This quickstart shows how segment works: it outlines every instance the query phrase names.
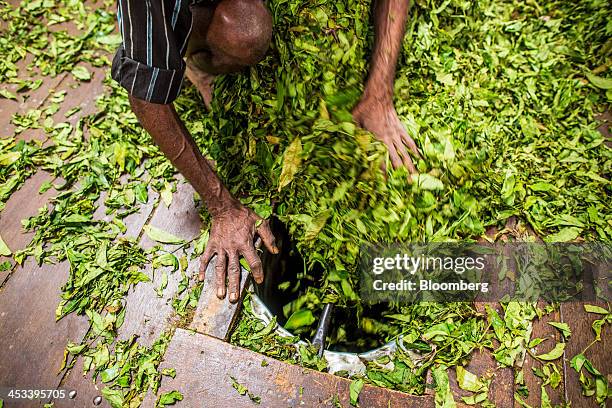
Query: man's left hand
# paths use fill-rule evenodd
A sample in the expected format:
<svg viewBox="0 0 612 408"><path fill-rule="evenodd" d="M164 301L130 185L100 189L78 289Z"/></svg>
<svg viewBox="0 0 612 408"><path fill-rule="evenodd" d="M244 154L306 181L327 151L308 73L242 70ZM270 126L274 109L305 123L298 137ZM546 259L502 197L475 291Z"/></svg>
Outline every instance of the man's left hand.
<svg viewBox="0 0 612 408"><path fill-rule="evenodd" d="M394 107L392 101L386 102L381 101L374 98L363 98L352 111L353 117L357 124L363 128L371 132L387 146L391 162L394 168L398 168L404 166L412 173L416 173L416 169L414 165L411 157L406 147L417 157L420 157L419 151L416 144L408 134L404 126L400 120Z"/></svg>

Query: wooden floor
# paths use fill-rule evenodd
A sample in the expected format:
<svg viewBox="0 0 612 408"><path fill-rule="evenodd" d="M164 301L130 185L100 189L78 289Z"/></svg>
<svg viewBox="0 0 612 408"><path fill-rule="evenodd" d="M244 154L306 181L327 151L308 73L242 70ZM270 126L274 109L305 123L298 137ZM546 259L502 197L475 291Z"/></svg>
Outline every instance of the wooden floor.
<svg viewBox="0 0 612 408"><path fill-rule="evenodd" d="M0 272L0 387L77 390L76 400L55 400L55 407L93 407L92 401L101 387L81 375L81 362L71 371L58 373L63 358L64 348L69 341L80 342L89 328L86 317L70 315L56 323L54 315L62 285L66 282L69 269L66 263L39 266L31 260L11 273ZM331 406L334 394L347 407L348 381L324 374L286 365L234 347L225 347L209 337L177 330L162 365L177 368L177 378L162 383L162 391L177 389L184 391L185 400L181 406L192 407L218 406L229 401L231 406L255 406L247 397L240 396L231 387L230 375L262 397L262 406ZM554 404L570 399L575 407L595 407L593 399L582 398L577 375L568 362L594 338L590 326L596 315L585 314L581 303L563 304L559 311L535 323L532 336L558 340L559 333L546 321L567 321L573 333L562 360L557 362L565 380L555 394L550 392ZM189 241L199 233L200 222L193 198L193 190L188 184L180 182L171 205L153 204L158 200L154 193L149 193L149 203L125 220L128 230L126 235L138 238L142 246L149 247L153 244L142 232L145 225L154 225ZM50 78L23 103L0 98L0 136L12 136L14 128L10 122L12 114L43 106L50 92L65 89L68 93L62 108L56 115L59 121L67 109L80 106L82 111L70 118L71 122L95 110L94 96L103 93L104 69L91 69L94 74L92 82L77 84L71 76L65 74ZM150 344L169 326L172 309L168 302L177 289L179 274L172 274L164 298L157 297L153 289L159 286L160 273L154 278L149 270L153 282L140 284L128 295L126 321L121 329L120 339L138 333L141 343ZM21 220L35 214L56 192L52 189L43 194L37 193L41 184L51 179L50 174L39 172L29 179L19 191L13 195L0 215L0 234L13 251L24 248L32 237L21 229ZM498 368L489 353L475 352L467 369L476 374L494 374L490 397L499 407L519 406L514 401L514 378L511 370ZM401 393L381 394L377 388L367 386L363 397L375 407L374 401L385 402L383 406L434 406L432 393L422 397L409 397ZM605 327L601 343L589 349L586 356L609 378L611 371L609 340L610 331ZM531 393L525 401L533 406L540 406L540 386L531 369L542 365L528 356L525 361L525 378ZM45 140L42 131L27 131L18 138ZM555 341L546 341L533 352L540 354L551 348ZM458 401L464 392L459 390L451 372L452 389ZM16 404L5 400L5 407L32 407L32 403ZM195 273L198 268L197 262L191 261L187 273ZM143 406L152 408L154 397L150 395ZM267 360L272 368L262 367L261 360Z"/></svg>

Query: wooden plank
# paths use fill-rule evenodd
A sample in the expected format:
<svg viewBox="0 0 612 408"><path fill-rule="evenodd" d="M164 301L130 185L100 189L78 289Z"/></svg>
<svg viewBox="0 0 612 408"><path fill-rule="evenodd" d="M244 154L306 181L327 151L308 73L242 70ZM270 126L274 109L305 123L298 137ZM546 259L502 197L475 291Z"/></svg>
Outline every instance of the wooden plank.
<svg viewBox="0 0 612 408"><path fill-rule="evenodd" d="M160 285L163 270L159 270L154 274L150 264L145 271L152 281L139 284L129 295L126 301L126 310L125 321L118 339L128 339L134 334L139 336L139 342L144 345L151 345L168 326L168 320L173 313L170 301L175 294L181 277L180 273L168 274L168 285L162 298L158 297L155 291ZM174 194L172 203L168 209L163 203L159 203L148 225L154 226L183 239L189 241L199 236L201 223L193 198L194 191L190 184L178 181L177 190ZM188 267L186 272L188 276L196 274L199 266L199 259L192 260L188 258ZM142 235L141 246L146 249L159 244L151 240L147 235ZM178 246L164 245L167 250L176 250Z"/></svg>
<svg viewBox="0 0 612 408"><path fill-rule="evenodd" d="M103 386L100 381L94 382L91 377L92 373L83 374L83 359L79 358L72 369L66 373L59 388L69 390L77 390L76 396L73 400L61 399L57 399L53 401L57 408L80 406L90 406L95 397L100 396ZM159 195L151 189L148 193L148 203L140 205L140 211L126 217L123 221L126 226L126 232L120 235L138 238L143 228L154 209ZM109 221L113 218L113 215L106 215L105 210L104 202L107 192L103 192L99 201L99 206L94 214L94 218ZM109 407L106 401L97 407Z"/></svg>
<svg viewBox="0 0 612 408"><path fill-rule="evenodd" d="M595 335L592 329L592 324L594 320L602 318L603 316L585 312L583 302L569 302L561 304L562 320L568 324L572 332L564 353L563 362L565 373L564 379L566 384L566 399L571 402L573 407L589 408L598 406L594 397L587 398L583 396L578 374L570 365L571 359L582 352L594 339ZM612 332L609 325L604 325L601 332L601 342L596 343L587 350L585 355L600 372L607 378L609 384L612 373L612 361L610 357L610 336ZM603 302L587 302L607 309L608 305Z"/></svg>
<svg viewBox="0 0 612 408"><path fill-rule="evenodd" d="M256 396L261 397L261 407L331 407L336 397L344 408L349 406L349 388L350 380L279 361L226 343L212 337L177 329L169 347L162 368L173 367L177 372L176 378L164 378L159 393L177 389L185 396L181 404L186 407L213 407L217 406L244 407L257 407L247 396L240 395L232 386L231 376ZM365 384L360 396L360 404L364 407L434 407L433 396L414 396ZM149 393L142 406L154 407L155 397Z"/></svg>
<svg viewBox="0 0 612 408"><path fill-rule="evenodd" d="M0 371L0 385L22 388L55 388L59 386L61 378L57 373L62 360L64 348L68 341L79 341L85 334L89 326L86 318L71 315L55 323L55 306L59 301L60 288L68 278L69 264L37 266L33 261L27 261L24 267L18 269L0 292ZM74 125L81 116L95 112L95 96L102 93L105 68L88 67L93 74L92 81L83 83L75 81L70 74L63 73L55 77L43 77L36 73L24 75L32 80L43 79L43 83L37 90L24 94L18 94L18 101L0 99L0 137L12 136L15 128L11 121L13 113L25 113L31 109L40 109L51 94L60 89L68 89L67 95L59 110L54 116L55 122L69 122ZM39 172L27 181L22 188L12 196L0 217L0 231L12 250L23 248L30 240L33 234L21 231L20 220L32 215L56 192L50 190L38 196L38 189L43 182L51 180L50 174ZM46 135L39 129L28 129L16 137L21 140L46 140ZM15 402L5 400L5 407L30 407L42 404L28 401ZM130 224L127 218L128 234L135 225L139 231L150 213L150 207L142 222ZM28 55L26 59L19 62L20 73L24 73L33 56ZM76 106L82 107L80 111L68 119L63 113ZM76 33L76 26L68 27L68 33ZM0 287L7 276L0 273ZM8 89L14 91L17 85L8 85ZM74 401L68 400L68 406L74 407ZM93 406L90 402L80 406Z"/></svg>
<svg viewBox="0 0 612 408"><path fill-rule="evenodd" d="M127 297L125 321L119 332L118 339L123 340L135 335L139 336L138 342L143 345L150 346L170 324L173 311L170 301L176 293L181 276L179 272L168 275L168 285L164 292L163 298L158 297L154 290L160 286L161 273L159 269L155 276L149 264L144 271L153 281L139 283ZM199 234L201 222L193 198L193 188L188 184L179 182L170 207L168 208L161 202L154 210L151 203L158 198L156 193L149 191L149 202L145 208L155 212L148 223L187 240L191 240ZM100 395L100 390L104 387L101 382L94 383L91 378L91 373L86 376L82 376L82 359L79 359L72 370L66 375L61 385L62 389L77 389L77 397L73 400L54 400L56 408L79 406L90 406L94 398ZM146 211L141 210L137 215L139 219L133 219L125 223L129 230L125 235L138 236L149 215ZM186 273L188 276L197 272L200 263L190 259ZM149 248L157 244L144 235L141 239L141 246ZM99 407L107 407L106 401ZM176 249L175 245L166 247ZM99 209L100 215L105 211Z"/></svg>
<svg viewBox="0 0 612 408"><path fill-rule="evenodd" d="M79 118L92 114L97 112L96 99L104 93L104 85L103 81L109 67L93 67L88 64L80 64L87 67L92 76L92 80L84 82L76 80L72 75L68 75L61 83L61 89L66 90L67 92L64 100L61 104L60 109L53 115L53 119L56 123L63 122L67 122L75 126ZM82 109L66 119L66 112L77 107Z"/></svg>
<svg viewBox="0 0 612 408"><path fill-rule="evenodd" d="M3 348L3 352L14 353L11 358L0 353L0 358L4 365L0 364L0 373L9 373L0 382L22 388L55 388L60 384L61 376L56 375L63 357L64 347L68 341L81 341L89 326L85 318L72 315L65 318L56 324L54 313L61 289L68 277L69 264L36 266L32 261L27 261L25 268L17 268L13 279L7 280L7 272L0 273L0 285L4 285L0 293L0 309L5 316L0 320L1 345L7 344L9 348ZM53 180L52 175L41 171L33 176L10 198L0 216L0 232L12 251L24 248L32 238L33 233L22 231L21 220L33 215L56 193L53 189L39 195L38 190L43 182ZM82 106L82 114L91 113L87 110L93 110L92 94L96 87L86 87L87 92L70 92L58 115L77 105ZM45 82L36 95L17 108L27 108L33 104L41 106L49 92L50 86L59 85L64 77L60 76ZM22 402L7 402L7 406L31 406L32 402ZM3 125L7 126L11 116L3 109ZM59 120L66 120L62 115ZM98 86L101 91L101 80ZM72 119L77 120L77 115Z"/></svg>
<svg viewBox="0 0 612 408"><path fill-rule="evenodd" d="M68 74L64 73L53 77L43 77L35 76L27 79L35 80L38 79L43 79L42 85L37 89L28 93L29 97L24 100L22 94L18 94L18 101L11 100L0 98L0 137L4 138L14 135L15 130L15 126L11 123L13 115L17 113L24 114L33 109L39 109L44 103L48 97L60 87L62 82ZM47 138L41 128L40 129L27 130L16 137L20 140L43 140ZM28 58L18 63L18 67L25 67L32 56L28 56ZM9 91L15 93L16 85L7 85Z"/></svg>
<svg viewBox="0 0 612 408"><path fill-rule="evenodd" d="M227 296L223 299L219 299L216 295L215 274L216 255L207 267L204 284L197 308L189 328L199 333L206 334L224 341L228 341L231 333L231 329L238 318L240 309L242 302L240 301L234 304L230 303ZM242 299L246 291L247 283L249 272L241 267L240 299Z"/></svg>
<svg viewBox="0 0 612 408"><path fill-rule="evenodd" d="M21 220L36 214L38 209L44 205L55 193L54 189L49 190L41 195L37 192L44 181L53 181L53 177L48 172L40 171L26 181L22 187L10 198L5 208L0 214L0 233L12 250L23 249L31 239L34 234L21 232ZM68 92L65 100L60 109L54 116L55 121L67 121L75 125L79 117L95 112L95 99L91 96L101 94L103 90L103 80L106 68L93 68L92 72L97 81L92 81L80 84L72 78L65 81L61 78L46 78L45 83L60 85L64 88L70 87L79 89ZM0 99L0 127L5 125L11 128L9 112L3 109L1 104L6 103L7 99ZM30 98L22 105L26 107L31 106L39 106L43 104L49 90L46 90L47 94ZM64 113L75 106L81 107L81 111L69 118L65 118ZM36 136L19 135L19 139L27 139L36 138L43 141L46 137L41 130L35 130L41 134ZM9 271L1 271L0 276L0 288L9 276Z"/></svg>
<svg viewBox="0 0 612 408"><path fill-rule="evenodd" d="M23 186L10 197L0 215L0 234L8 246L13 252L25 248L32 238L34 233L23 231L21 220L37 214L39 208L43 206L55 193L55 190L51 189L42 194L38 193L41 185L46 181L52 181L52 176L48 173L41 170L24 182ZM7 280L10 276L10 271L2 271L0 274L0 294ZM0 257L0 263L8 258Z"/></svg>
<svg viewBox="0 0 612 408"><path fill-rule="evenodd" d="M17 62L18 74L19 79L28 79L33 81L43 79L42 85L35 91L16 93L17 85L8 83L2 85L18 96L17 101L0 98L0 137L7 137L14 134L15 127L11 122L12 115L16 113L25 114L28 110L41 108L48 97L57 90L68 89L67 98L71 95L77 95L84 104L82 111L86 112L89 105L94 106L95 98L91 98L101 93L97 88L101 88L107 67L93 67L89 64L85 65L94 75L91 81L77 83L84 87L78 91L71 91L75 86L76 81L70 73L60 73L54 77L41 75L38 69L28 70L28 66L36 57L32 54L27 54L25 58ZM84 33L72 22L67 22L50 26L50 31L65 31L69 35L76 36ZM42 129L29 129L17 136L21 140L45 140L46 137ZM61 110L54 118L57 121L66 121L62 114L73 106ZM14 7L18 7L22 1L16 0L8 2ZM89 7L100 7L90 1L87 1Z"/></svg>
<svg viewBox="0 0 612 408"><path fill-rule="evenodd" d="M36 214L38 209L44 205L56 192L53 188L41 195L37 192L44 181L53 181L53 177L47 172L39 171L24 183L20 189L13 194L0 214L0 234L12 250L23 249L31 239L34 234L21 232L21 220ZM79 117L95 112L95 100L92 95L102 94L103 88L104 68L91 69L93 74L99 81L91 81L80 85L72 78L63 83L61 87L76 86L79 90L73 90L67 94L66 98L60 109L54 117L56 121L68 121L75 125ZM3 110L0 104L0 127L6 125L10 127L10 116L6 117L7 112ZM67 120L64 116L64 113L75 106L80 106L82 110ZM9 271L2 271L0 275L0 288L9 275ZM37 103L42 104L45 97L39 96L40 100L28 99L27 104ZM43 141L47 137L42 134L37 136L31 136ZM20 135L18 139L22 139L26 136ZM0 103L7 100L0 98ZM56 82L46 81L50 83Z"/></svg>
<svg viewBox="0 0 612 408"><path fill-rule="evenodd" d="M79 341L84 335L88 328L87 320L72 314L56 323L54 307L58 304L62 286L68 278L70 266L66 262L56 265L43 264L40 268L33 260L28 260L23 267L16 270L13 277L8 281L0 294L0 371L0 385L7 387L14 387L22 389L54 389L59 385L61 377L57 375L63 359L65 345L70 341ZM36 405L31 402L27 403L6 402L8 407L31 407Z"/></svg>
<svg viewBox="0 0 612 408"><path fill-rule="evenodd" d="M538 338L542 338L546 340L541 343L530 351L535 355L546 353L553 349L556 344L562 340L562 336L558 330L547 323L552 322L561 322L561 315L559 309L539 319L534 319L531 339ZM527 354L523 366L523 372L526 386L529 392L528 397L523 399L527 404L534 406L540 406L541 402L541 385L543 380L538 377L534 374L533 369L540 369L545 364ZM546 392L550 398L551 404L556 405L561 404L565 400L563 380L558 388L554 389L549 385L545 386ZM561 374L563 374L563 367L561 359L553 362ZM543 308L546 304L539 302L538 307Z"/></svg>
<svg viewBox="0 0 612 408"><path fill-rule="evenodd" d="M70 341L79 341L89 328L86 319L73 315L67 316L59 322L55 323L55 307L59 302L61 288L68 278L69 263L38 266L34 260L28 260L23 267L18 267L0 290L0 345L0 383L4 386L43 388L55 388L60 384L61 376L57 375L62 361L65 345ZM33 215L57 193L53 188L42 194L37 193L43 182L54 180L48 172L40 171L27 180L21 188L11 196L0 216L0 232L12 250L23 249L31 240L33 233L22 231L21 220ZM32 402L13 402L7 402L6 407L34 406Z"/></svg>
<svg viewBox="0 0 612 408"><path fill-rule="evenodd" d="M491 382L488 395L489 400L499 407L509 408L514 406L514 373L512 368L499 367L496 361L489 350L475 350L470 357L470 360L465 369L474 374L480 377L490 378ZM451 367L448 371L451 388L454 398L457 403L462 402L461 397L474 395L474 393L460 389L457 382L455 369Z"/></svg>
<svg viewBox="0 0 612 408"><path fill-rule="evenodd" d="M52 181L53 177L48 173L44 171L39 171L23 183L23 186L12 195L7 202L5 207L0 214L0 233L7 244L12 251L24 248L31 240L33 236L33 232L27 232L23 231L21 221L26 218L36 215L39 209L57 193L53 188L40 195L39 190L43 182Z"/></svg>
<svg viewBox="0 0 612 408"><path fill-rule="evenodd" d="M67 73L63 73L59 74L54 77L41 75L36 72L31 72L27 71L27 67L35 57L30 53L25 58L16 63L20 79L27 79L33 81L42 80L40 87L32 91L17 93L17 84L6 84L7 89L17 95L17 100L0 99L0 137L6 137L13 136L16 128L12 123L12 118L14 114L24 114L31 110L40 109L49 96L57 90L68 75ZM46 136L42 129L28 129L16 136L18 140L45 140Z"/></svg>

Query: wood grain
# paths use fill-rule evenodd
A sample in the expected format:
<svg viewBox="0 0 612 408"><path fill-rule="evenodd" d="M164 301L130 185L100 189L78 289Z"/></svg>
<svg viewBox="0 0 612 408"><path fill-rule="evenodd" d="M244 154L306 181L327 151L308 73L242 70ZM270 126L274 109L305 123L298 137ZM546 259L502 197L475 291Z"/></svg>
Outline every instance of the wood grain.
<svg viewBox="0 0 612 408"><path fill-rule="evenodd" d="M234 304L230 303L227 296L223 299L219 299L216 295L215 273L216 255L210 262L206 271L203 289L193 319L188 328L200 333L209 335L228 342L232 328L238 318L242 302L240 301ZM248 271L241 267L240 300L245 294L249 275Z"/></svg>
<svg viewBox="0 0 612 408"><path fill-rule="evenodd" d="M121 329L119 339L126 339L134 335L138 335L140 344L149 345L168 327L169 319L174 312L170 303L177 290L181 275L178 271L168 275L168 285L162 298L158 297L155 291L160 285L163 270L153 271L150 264L144 272L151 278L151 282L145 282L136 286L133 292L128 295L126 302L127 306L124 325ZM172 203L168 209L162 202L158 204L153 216L147 225L154 226L185 240L189 241L199 236L201 223L193 198L193 188L188 184L179 181ZM199 266L199 259L190 260L188 255L188 267L186 273L189 277L195 275ZM156 245L161 245L153 241L145 234L142 238L140 243L143 248L150 248ZM175 245L162 245L167 250L174 251L179 247ZM183 254L179 251L175 254L179 257Z"/></svg>
<svg viewBox="0 0 612 408"><path fill-rule="evenodd" d="M101 395L101 390L104 386L100 381L96 382L93 381L91 372L83 376L83 360L78 358L73 368L65 374L61 384L60 389L73 390L77 390L77 395L73 400L63 399L57 399L53 401L56 408L86 407L93 406L92 402L94 398ZM127 236L137 238L139 237L144 226L148 220L155 207L154 205L158 198L158 194L151 189L147 192L149 198L147 204L142 204L139 211L126 217L123 221L126 226L126 232L121 236ZM103 193L99 201L99 205L94 215L94 219L102 219L108 221L112 220L112 215L106 215L105 210L104 201L107 193ZM99 407L109 407L105 400Z"/></svg>
<svg viewBox="0 0 612 408"><path fill-rule="evenodd" d="M80 341L88 329L87 319L74 315L67 316L57 323L55 319L55 309L60 300L61 288L68 278L69 270L68 262L56 265L44 264L40 267L32 260L28 260L23 267L17 269L0 294L0 369L0 385L7 387L42 389L55 389L59 384L61 378L58 374L62 361L65 345L70 341ZM33 403L19 403L9 402L7 407L31 407Z"/></svg>
<svg viewBox="0 0 612 408"><path fill-rule="evenodd" d="M566 394L567 400L572 402L572 407L589 408L598 406L594 397L587 398L582 395L582 389L579 380L579 375L570 365L570 361L574 356L579 354L594 340L595 336L591 326L594 320L601 319L603 315L588 313L584 310L584 302L569 302L561 304L561 310L564 322L568 323L572 333L565 350L563 361L565 372L565 379L567 386ZM609 337L612 333L609 325L604 325L601 332L601 342L597 342L586 351L585 355L592 363L608 380L609 386L612 373L612 366L610 342ZM588 302L592 304L608 309L608 305L602 302Z"/></svg>
<svg viewBox="0 0 612 408"><path fill-rule="evenodd" d="M0 213L0 235L13 253L18 250L25 248L31 240L33 236L33 232L25 232L22 227L21 220L37 214L39 209L54 195L55 191L52 189L42 194L38 193L40 186L46 181L51 181L52 177L49 173L42 171L36 173L24 182L23 186L9 198L4 209ZM0 288L9 276L9 271L4 271L0 273ZM0 258L0 262L5 260L7 258Z"/></svg>
<svg viewBox="0 0 612 408"><path fill-rule="evenodd" d="M182 392L184 399L181 404L186 407L257 407L248 397L240 395L232 386L231 376L256 396L261 397L261 407L333 407L333 401L336 397L344 408L349 406L349 388L350 380L279 361L239 347L234 346L212 337L177 329L169 347L162 367L174 367L177 372L176 379L165 378L159 393L177 389ZM361 407L414 407L425 408L434 406L433 396L414 396L365 384L360 395ZM145 400L143 406L150 407L154 406L155 396L149 394ZM264 368L261 361L267 364Z"/></svg>
<svg viewBox="0 0 612 408"><path fill-rule="evenodd" d="M558 310L533 321L533 326L531 339L538 338L542 338L546 340L531 350L534 355L538 355L546 353L553 349L557 343L562 341L562 337L559 331L547 323L552 322L561 322L561 318L560 311ZM547 362L542 362L526 354L523 367L523 372L526 386L529 391L528 397L523 399L528 404L534 406L540 406L541 402L541 385L543 380L534 374L533 369L539 369ZM565 399L565 392L563 382L555 390L549 385L545 386L546 393L550 398L552 405L561 404ZM563 374L563 369L562 360L551 361L556 365L560 373ZM537 305L542 308L545 304L541 303Z"/></svg>

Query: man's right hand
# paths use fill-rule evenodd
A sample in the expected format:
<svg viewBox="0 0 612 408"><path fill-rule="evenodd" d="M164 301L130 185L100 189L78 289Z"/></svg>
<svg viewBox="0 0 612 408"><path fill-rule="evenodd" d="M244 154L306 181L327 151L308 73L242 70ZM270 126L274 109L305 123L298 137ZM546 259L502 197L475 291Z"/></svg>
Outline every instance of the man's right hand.
<svg viewBox="0 0 612 408"><path fill-rule="evenodd" d="M129 96L132 108L142 125L149 133L160 148L173 164L190 183L201 197L212 216L212 226L208 244L201 260L199 279L204 280L204 273L212 257L217 253L216 274L217 294L218 298L224 298L226 293L226 277L229 278L230 301L235 302L239 300L240 284L240 272L239 257L243 256L249 264L256 282L261 283L264 277L262 267L254 245L254 238L257 233L270 252L278 253L268 222L260 218L252 211L246 208L230 194L209 163L202 155L193 139L185 127L172 105L154 104Z"/></svg>
<svg viewBox="0 0 612 408"><path fill-rule="evenodd" d="M248 262L254 279L259 284L263 282L264 278L263 268L254 244L256 234L260 237L267 249L274 254L278 254L278 249L275 244L275 240L270 228L268 220L264 220L258 216L251 210L237 202L223 210L213 215L211 229L208 243L201 260L199 279L204 280L205 272L212 257L217 254L215 269L217 298L223 299L226 294L226 277L228 282L229 294L229 300L233 303L237 302L240 296L240 276L241 270L239 260L241 256Z"/></svg>
<svg viewBox="0 0 612 408"><path fill-rule="evenodd" d="M254 243L256 233L260 237L266 247L274 254L278 253L268 221L264 220L233 197L202 154L172 105L163 105L151 103L130 96L130 103L135 114L142 125L153 138L158 146L199 194L212 216L212 226L209 239L200 264L200 280L204 280L204 274L212 256L217 255L216 273L217 295L222 300L226 294L225 281L227 276L231 302L237 302L240 297L240 259L241 255L248 262L256 282L261 283L264 277L262 267Z"/></svg>

